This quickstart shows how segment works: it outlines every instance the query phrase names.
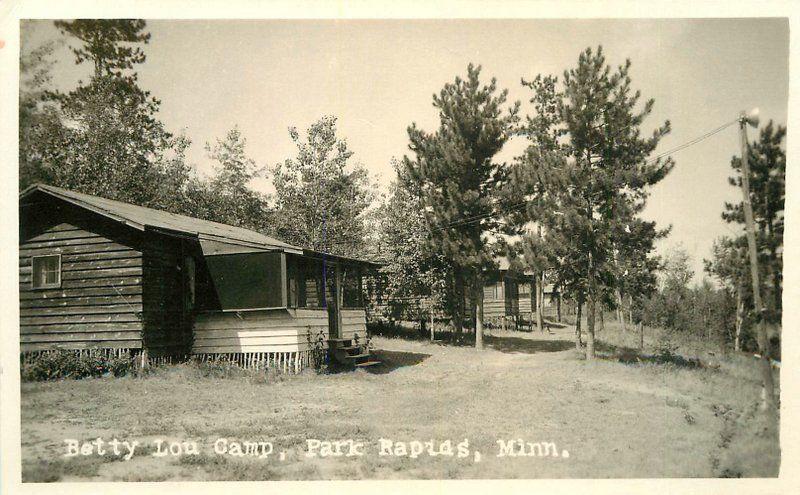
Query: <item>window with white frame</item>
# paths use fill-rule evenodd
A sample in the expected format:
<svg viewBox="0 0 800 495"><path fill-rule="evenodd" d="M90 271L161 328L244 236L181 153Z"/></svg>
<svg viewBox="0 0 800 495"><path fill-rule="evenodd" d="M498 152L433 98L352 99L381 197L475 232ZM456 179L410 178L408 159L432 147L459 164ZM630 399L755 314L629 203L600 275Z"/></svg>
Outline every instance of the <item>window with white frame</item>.
<svg viewBox="0 0 800 495"><path fill-rule="evenodd" d="M32 284L33 288L49 288L61 286L61 255L48 255L46 256L36 256L32 257Z"/></svg>

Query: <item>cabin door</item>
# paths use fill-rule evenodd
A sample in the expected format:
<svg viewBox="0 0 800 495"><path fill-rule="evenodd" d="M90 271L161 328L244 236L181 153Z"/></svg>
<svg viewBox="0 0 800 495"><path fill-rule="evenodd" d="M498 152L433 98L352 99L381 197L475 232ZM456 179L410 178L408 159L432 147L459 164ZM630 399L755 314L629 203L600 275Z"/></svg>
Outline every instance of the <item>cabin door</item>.
<svg viewBox="0 0 800 495"><path fill-rule="evenodd" d="M341 273L337 266L333 265L325 265L324 268L326 276L325 289L326 304L328 311L329 339L333 339L340 338L341 318L340 307L341 309Z"/></svg>
<svg viewBox="0 0 800 495"><path fill-rule="evenodd" d="M183 272L184 276L183 280L184 288L184 292L183 309L185 314L190 317L194 314L196 295L196 270L195 261L192 256L185 256L183 262Z"/></svg>

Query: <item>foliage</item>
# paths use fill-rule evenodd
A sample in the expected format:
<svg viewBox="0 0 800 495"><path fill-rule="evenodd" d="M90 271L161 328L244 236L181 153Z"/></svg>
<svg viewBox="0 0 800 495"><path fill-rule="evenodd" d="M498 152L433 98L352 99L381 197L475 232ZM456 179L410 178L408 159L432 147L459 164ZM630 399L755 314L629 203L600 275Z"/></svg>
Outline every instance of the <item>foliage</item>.
<svg viewBox="0 0 800 495"><path fill-rule="evenodd" d="M717 344L728 345L734 341L736 305L733 295L727 289L717 287L705 278L698 284L691 285L694 274L690 267L691 261L690 256L683 247L677 247L667 254L660 270L658 288L644 303L642 318L645 325L658 327Z"/></svg>
<svg viewBox="0 0 800 495"><path fill-rule="evenodd" d="M297 149L297 155L276 165L272 171L277 211L276 220L276 232L282 239L315 250L337 254L357 256L364 253L366 232L365 215L375 196L374 188L364 167L350 162L353 155L344 139L337 137L336 117L326 116L311 125L307 131L305 140L301 140L298 130L293 127L288 131Z"/></svg>
<svg viewBox="0 0 800 495"><path fill-rule="evenodd" d="M537 113L528 119L521 132L531 141L526 153L516 161L522 186L516 193L517 198L527 202L526 209L510 214L511 223L520 227L533 220L546 228L550 265L554 269L558 285L581 301L585 295L588 302L589 342L588 354L592 356L595 303L612 304L611 291L625 287L624 278L630 276L629 285L639 291L647 288L654 263L650 257L655 238L667 234L638 218L646 203L648 188L663 179L673 166L672 160L648 159L662 137L671 132L668 120L648 137L641 137L640 126L653 109L654 101L648 100L640 107L641 92L631 90L630 60L613 71L606 62L602 49L582 51L576 67L564 72L560 89L555 76L539 76L532 81L523 83L535 92L531 100Z"/></svg>
<svg viewBox="0 0 800 495"><path fill-rule="evenodd" d="M718 280L721 285L731 292L738 290L746 290L750 282L749 263L746 240L744 235L734 239L727 237L722 237L714 241L712 248L712 258L704 261L704 270Z"/></svg>
<svg viewBox="0 0 800 495"><path fill-rule="evenodd" d="M446 306L451 296L447 292L447 265L441 255L425 250L429 235L420 199L400 163L394 161L393 165L398 178L390 184L388 198L379 208L377 212L379 218L377 250L375 256L385 263L380 272L380 301L376 299L383 316L392 320L417 320L430 318L430 303L423 300L433 297L440 309Z"/></svg>
<svg viewBox="0 0 800 495"><path fill-rule="evenodd" d="M66 93L55 91L27 93L23 90L22 100L39 100L35 106L40 107L42 118L27 121L23 126L25 132L40 139L21 149L21 176L25 181L43 179L55 185L91 194L99 194L116 199L149 205L158 199L156 194L163 189L156 187L167 176L158 166L160 156L172 149L175 139L156 117L160 102L138 86L134 65L146 60L138 44L148 42L150 34L143 32L145 22L138 20L77 20L55 22L57 26L74 41L81 42L71 50L76 54L76 63L87 61L93 64L95 69L89 81Z"/></svg>
<svg viewBox="0 0 800 495"><path fill-rule="evenodd" d="M497 192L499 185L507 179L507 167L492 161L495 155L510 137L517 122L518 103L506 109L507 89L497 94L497 85L494 79L487 85L482 85L479 79L481 68L469 64L466 79L457 76L454 82L446 84L439 94L433 96L433 105L439 112L440 126L434 133L427 133L413 124L408 129L412 158L404 157L403 164L409 180L418 193L428 232L425 250L427 256L440 255L450 263L454 296L450 312L455 328L460 331L464 315L465 282L469 281L478 299L482 293L482 280L486 270L493 268L495 251L487 236L491 236L500 226Z"/></svg>
<svg viewBox="0 0 800 495"><path fill-rule="evenodd" d="M26 381L42 381L64 379L77 379L99 377L109 374L117 377L127 375L137 370L137 357L129 355L115 356L108 356L92 353L79 355L76 351L65 350L52 351L54 352L41 353L22 362L21 367L21 380Z"/></svg>
<svg viewBox="0 0 800 495"><path fill-rule="evenodd" d="M326 361L327 363L326 335L325 331L321 329L314 335L311 327L308 325L306 334L307 344L309 350L311 354L311 367L319 372L324 372L327 366Z"/></svg>
<svg viewBox="0 0 800 495"><path fill-rule="evenodd" d="M51 137L46 130L58 128L59 121L57 112L52 103L47 101L46 94L51 89L53 62L51 58L54 51L59 45L56 41L50 40L28 51L22 51L20 55L19 139L20 174L19 179L20 190L36 182L49 182L49 176L43 162L43 155L39 150L42 143ZM22 43L26 44L29 31L25 23L20 24Z"/></svg>
<svg viewBox="0 0 800 495"><path fill-rule="evenodd" d="M750 169L750 196L756 229L756 241L759 254L758 263L764 270L761 289L762 297L767 308L767 321L780 322L781 311L783 254L786 154L783 145L787 129L770 121L760 132L758 140L748 144L748 162ZM725 203L725 210L721 216L728 222L744 225L744 216L742 203ZM729 179L729 184L741 189L741 158L734 156L731 161L731 167L737 174ZM749 259L743 259L745 270L749 270Z"/></svg>
<svg viewBox="0 0 800 495"><path fill-rule="evenodd" d="M161 102L139 87L135 67L146 60L142 46L151 39L143 20L80 20L56 21L56 25L69 39L77 64L89 63L95 68L89 81L66 93L49 90L51 55L57 43L50 42L23 54L21 58L22 85L20 95L20 189L36 182L43 182L77 191L196 217L269 232L272 216L265 197L249 188L249 184L259 172L244 150L246 141L236 127L213 146L207 146L210 157L219 163L215 176L208 180L199 179L185 157L191 141L183 134L174 135L167 131L157 116Z"/></svg>
<svg viewBox="0 0 800 495"><path fill-rule="evenodd" d="M204 218L212 218L218 222L252 229L258 231L269 231L275 228L271 225L272 215L267 204L267 198L249 187L250 183L262 173L252 159L245 153L246 140L235 126L227 134L224 140L217 139L215 145L205 144L210 158L217 162L214 176L207 185L205 211L198 215ZM197 188L202 192L202 185Z"/></svg>
<svg viewBox="0 0 800 495"><path fill-rule="evenodd" d="M63 32L80 40L83 44L77 47L70 48L76 57L76 64L88 61L94 64L95 74L111 74L121 77L124 71L133 68L135 64L139 64L145 62L145 56L138 43L149 43L150 34L143 32L145 21L138 19L77 19L72 21L54 21L55 26Z"/></svg>

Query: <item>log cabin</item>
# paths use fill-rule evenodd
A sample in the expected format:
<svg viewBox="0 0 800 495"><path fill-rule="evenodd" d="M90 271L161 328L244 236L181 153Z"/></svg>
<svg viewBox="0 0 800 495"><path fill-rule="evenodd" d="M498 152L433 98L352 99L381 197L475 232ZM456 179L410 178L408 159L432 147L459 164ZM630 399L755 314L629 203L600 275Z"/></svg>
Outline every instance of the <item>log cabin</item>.
<svg viewBox="0 0 800 495"><path fill-rule="evenodd" d="M20 348L23 358L55 349L141 356L143 364L195 356L203 359L224 357L245 365L272 367L296 373L326 351L342 364L373 365L366 344L366 317L362 294L362 276L377 266L372 262L305 249L250 230L93 196L38 183L20 193L19 283L20 315Z"/></svg>
<svg viewBox="0 0 800 495"><path fill-rule="evenodd" d="M532 289L533 285L533 273L528 271L524 272L512 269L507 258L496 259L499 268L491 273L484 284L484 321L492 326L519 328L523 321L532 322L532 314L535 310L535 293ZM543 307L545 312L552 307L552 301L555 296L553 284L548 284L543 287Z"/></svg>

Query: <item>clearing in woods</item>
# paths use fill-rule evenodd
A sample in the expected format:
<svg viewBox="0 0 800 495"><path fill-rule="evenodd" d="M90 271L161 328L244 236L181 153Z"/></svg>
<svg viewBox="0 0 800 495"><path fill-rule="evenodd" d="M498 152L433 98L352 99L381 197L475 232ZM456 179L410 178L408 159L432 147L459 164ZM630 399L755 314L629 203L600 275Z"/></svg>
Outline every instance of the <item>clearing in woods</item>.
<svg viewBox="0 0 800 495"><path fill-rule="evenodd" d="M760 389L755 364L742 356L719 358L708 367L695 367L691 361L651 362L628 359L613 346L603 345L606 357L590 363L579 358L573 348L571 326L546 335L517 332L495 333L488 337L488 348L479 354L473 348L378 337L373 341L384 364L365 371L320 376L211 378L188 365L174 366L145 378L109 378L22 384L22 481L109 481L409 478L563 478L777 476L780 459L777 438L765 431L756 409ZM139 441L140 445L129 462L110 455L65 457L65 438L88 442L97 438ZM451 440L455 456L380 456L380 438L402 443ZM363 441L364 455L306 458L307 439ZM267 458L214 454L214 442L221 438L231 442L272 442L275 452ZM526 446L527 451L537 453L551 441L561 455L499 456L499 441L519 440L541 445ZM197 442L199 455L154 457L154 440ZM456 443L469 439L469 457L457 457Z"/></svg>

